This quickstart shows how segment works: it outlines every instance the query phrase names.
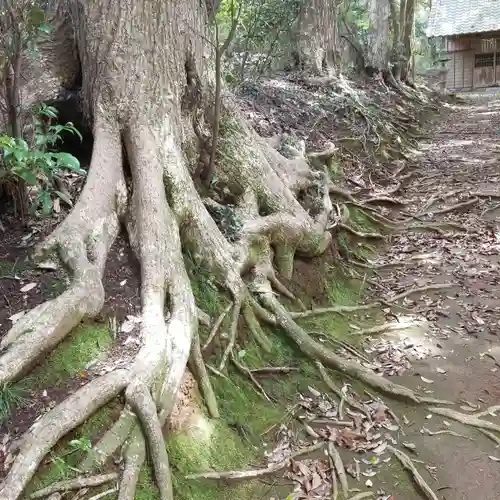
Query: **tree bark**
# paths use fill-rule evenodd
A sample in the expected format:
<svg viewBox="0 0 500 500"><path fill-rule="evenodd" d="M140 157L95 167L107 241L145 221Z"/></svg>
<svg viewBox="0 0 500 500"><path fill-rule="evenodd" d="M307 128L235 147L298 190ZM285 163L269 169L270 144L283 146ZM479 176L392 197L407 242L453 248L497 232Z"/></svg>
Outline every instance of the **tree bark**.
<svg viewBox="0 0 500 500"><path fill-rule="evenodd" d="M404 15L404 25L401 26L402 34L402 64L401 79L406 82L408 79L410 69L412 52L412 41L414 28L415 8L415 0L406 0L406 3Z"/></svg>
<svg viewBox="0 0 500 500"><path fill-rule="evenodd" d="M389 32L389 25L390 9L389 0L369 0L368 11L369 22L368 33L368 41L366 63L366 67L368 74L372 75L381 72L383 73L389 70L390 43Z"/></svg>
<svg viewBox="0 0 500 500"><path fill-rule="evenodd" d="M334 73L337 60L338 42L337 8L334 0L307 0L301 5L293 31L292 50L292 56L297 68L318 73Z"/></svg>

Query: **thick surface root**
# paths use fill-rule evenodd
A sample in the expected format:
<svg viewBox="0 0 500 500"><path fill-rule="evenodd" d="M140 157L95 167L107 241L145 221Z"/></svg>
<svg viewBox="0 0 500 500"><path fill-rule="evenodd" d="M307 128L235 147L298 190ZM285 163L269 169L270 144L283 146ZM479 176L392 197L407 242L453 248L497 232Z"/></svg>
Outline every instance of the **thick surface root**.
<svg viewBox="0 0 500 500"><path fill-rule="evenodd" d="M120 137L117 131L108 124L97 120L95 131L95 143L88 181L77 203L69 216L39 248L38 254L56 251L61 260L71 271L73 279L69 289L55 299L44 303L30 311L16 323L0 342L0 350L4 351L0 359L0 384L4 384L17 378L33 365L42 354L52 349L85 317L92 317L98 314L104 302L104 290L101 280L108 251L117 235L119 226L118 214L126 200L122 170L122 157Z"/></svg>
<svg viewBox="0 0 500 500"><path fill-rule="evenodd" d="M304 354L313 360L318 361L329 367L342 372L394 398L409 401L413 403L420 403L427 400L423 398L410 389L398 384L392 382L357 363L341 357L326 348L312 339L292 318L288 312L271 293L266 293L261 295L261 299L268 309L272 311L276 317L278 323ZM444 404L449 404L449 402L444 402Z"/></svg>

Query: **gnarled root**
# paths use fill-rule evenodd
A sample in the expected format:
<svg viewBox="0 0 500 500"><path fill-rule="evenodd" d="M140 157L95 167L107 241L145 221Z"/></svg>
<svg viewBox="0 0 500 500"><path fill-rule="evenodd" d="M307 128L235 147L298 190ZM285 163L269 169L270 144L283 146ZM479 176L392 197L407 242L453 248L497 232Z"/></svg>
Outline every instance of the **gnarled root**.
<svg viewBox="0 0 500 500"><path fill-rule="evenodd" d="M126 195L122 169L122 158L120 136L117 130L106 122L97 119L95 129L95 142L88 180L77 203L68 217L39 248L38 253L56 251L62 261L72 273L72 282L68 290L55 299L44 303L31 310L14 325L0 342L0 385L19 377L30 368L41 355L52 349L85 317L92 317L98 314L104 302L104 291L101 280L108 251L117 235L119 226L118 216L126 200Z"/></svg>

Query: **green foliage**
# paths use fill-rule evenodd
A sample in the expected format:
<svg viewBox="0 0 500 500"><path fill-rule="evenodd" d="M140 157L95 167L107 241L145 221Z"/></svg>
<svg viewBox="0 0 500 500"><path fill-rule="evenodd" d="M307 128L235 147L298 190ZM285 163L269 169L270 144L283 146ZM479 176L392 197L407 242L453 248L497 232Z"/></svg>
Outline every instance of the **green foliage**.
<svg viewBox="0 0 500 500"><path fill-rule="evenodd" d="M0 66L2 70L10 63L12 59L18 55L24 53L29 56L35 58L39 58L38 44L45 39L53 31L53 27L48 22L48 16L42 9L37 0L18 0L15 2L11 2L11 9L7 13L5 1L0 7L0 13L2 30L0 58Z"/></svg>
<svg viewBox="0 0 500 500"><path fill-rule="evenodd" d="M236 0L239 9L239 3L242 2L240 19L233 44L231 66L226 81L233 82L242 80L249 75L253 76L260 75L269 70L275 61L283 58L284 53L288 50L292 26L298 15L302 0L268 0L264 2L257 0ZM233 0L222 0L217 17L218 24L225 31L229 31L231 23L231 16Z"/></svg>
<svg viewBox="0 0 500 500"><path fill-rule="evenodd" d="M27 391L25 385L17 384L7 384L0 385L0 425L5 420L9 418L13 410L18 406L26 403L27 401L26 397Z"/></svg>
<svg viewBox="0 0 500 500"><path fill-rule="evenodd" d="M82 139L80 132L70 123L63 125L58 124L52 125L50 121L57 118L57 109L43 104L38 108L34 118L34 132L31 146L23 138L15 138L5 135L0 135L0 150L2 157L0 165L0 183L16 183L20 181L30 187L36 189L36 196L33 201L31 208L33 212L40 209L44 215L50 214L53 207L53 197L56 196L71 205L71 200L63 193L57 189L56 178L64 171L71 171L84 176L85 171L81 169L78 159L68 153L50 151L54 146L62 140L61 136L64 132L76 135Z"/></svg>

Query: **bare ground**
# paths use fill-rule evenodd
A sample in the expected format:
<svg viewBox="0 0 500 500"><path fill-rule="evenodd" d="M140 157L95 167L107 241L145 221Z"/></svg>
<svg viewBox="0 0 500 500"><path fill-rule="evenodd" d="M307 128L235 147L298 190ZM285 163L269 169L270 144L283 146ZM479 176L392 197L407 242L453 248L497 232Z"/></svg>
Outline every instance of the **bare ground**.
<svg viewBox="0 0 500 500"><path fill-rule="evenodd" d="M413 388L425 388L435 396L459 402L461 412L466 413L500 404L500 274L499 188L500 172L498 136L500 131L500 93L485 92L480 94L462 96L468 104L457 106L431 137L420 145L421 155L414 165L417 174L407 186L402 196L410 213L436 212L456 204L473 201L470 205L443 215L427 215L420 218L426 222L453 222L465 228L468 232L450 231L443 226L443 233L405 233L393 238L387 253L381 257L381 261L388 262L420 256L419 265L407 266L381 276L379 283L397 293L416 285L421 286L433 283L452 283L457 286L446 291L404 301L403 306L427 318L430 324L425 329L413 328L389 335L390 339L410 337L413 343L430 348L430 355L412 363L412 370L400 380ZM416 444L416 457L424 463L420 467L425 478L441 498L449 500L492 500L500 497L500 466L493 458L500 456L500 452L492 441L475 430L437 415L432 415L425 409L406 408L401 405L390 405L398 415L405 415L413 425L403 426L405 435L402 440ZM455 432L468 436L473 440L447 435L429 436L422 433L422 428L434 431L448 428L442 421L447 421ZM395 487L395 498L413 499L419 497L417 493L402 487ZM393 469L381 475L381 479L387 483L393 481ZM425 208L431 199L437 200L431 207ZM428 466L436 479L423 469ZM498 423L498 418L490 417L491 421ZM415 224L425 223L415 220Z"/></svg>

